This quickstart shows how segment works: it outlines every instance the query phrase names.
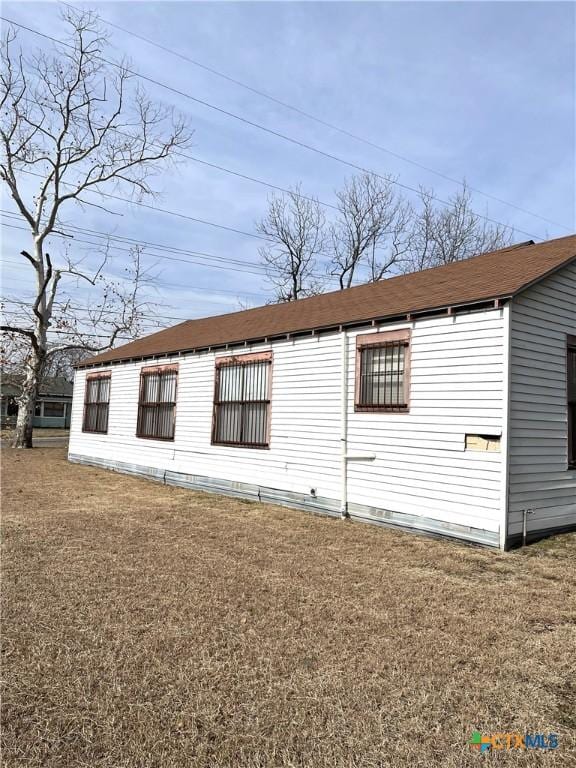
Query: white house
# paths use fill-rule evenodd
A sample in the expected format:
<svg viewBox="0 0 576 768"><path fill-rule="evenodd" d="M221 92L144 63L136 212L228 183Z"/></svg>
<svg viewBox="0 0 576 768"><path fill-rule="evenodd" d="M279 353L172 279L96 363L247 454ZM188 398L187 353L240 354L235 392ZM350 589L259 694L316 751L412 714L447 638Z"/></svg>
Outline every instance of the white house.
<svg viewBox="0 0 576 768"><path fill-rule="evenodd" d="M285 304L267 306L217 317L188 321L85 361L76 371L69 454L70 460L152 478L166 483L241 496L436 533L503 548L541 534L576 528L576 235L538 244L526 243L455 264Z"/></svg>

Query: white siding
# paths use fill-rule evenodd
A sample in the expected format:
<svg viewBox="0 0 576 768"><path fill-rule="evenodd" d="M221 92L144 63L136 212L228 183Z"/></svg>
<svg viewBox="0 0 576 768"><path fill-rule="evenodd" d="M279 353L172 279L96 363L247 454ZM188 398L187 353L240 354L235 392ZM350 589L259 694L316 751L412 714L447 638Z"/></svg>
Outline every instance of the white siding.
<svg viewBox="0 0 576 768"><path fill-rule="evenodd" d="M211 433L216 353L205 353L175 358L179 365L175 436L174 443L135 437L138 405L139 370L151 361L111 366L112 376L108 435L81 433L84 372L77 373L69 453L240 482L310 494L311 487L317 488L317 496L336 498L338 494L339 452L339 341L336 335L275 343L273 349L271 450L210 445ZM256 345L233 350L237 354L271 349L270 345Z"/></svg>
<svg viewBox="0 0 576 768"><path fill-rule="evenodd" d="M500 453L482 453L465 450L465 433L500 435L502 431L503 399L503 321L501 311L495 310L419 321L413 327L411 347L411 400L409 413L400 414L353 412L354 370L351 364L349 387L351 399L348 424L349 454L375 454L374 461L350 461L348 473L349 502L381 508L489 531L498 532L501 513L500 491L502 464ZM354 361L355 333L350 338L350 360Z"/></svg>
<svg viewBox="0 0 576 768"><path fill-rule="evenodd" d="M503 409L503 321L500 309L417 321L412 326L411 408L408 414L354 412L355 336L371 329L349 333L348 453L358 455L374 454L373 460L350 460L348 468L348 499L352 512L369 515L374 508L498 534L501 512L502 454L465 451L465 433L501 434ZM336 333L233 350L237 353L273 348L273 369L271 446L269 450L210 446L215 353L180 356L175 439L173 443L135 438L139 369L150 362L113 365L108 435L81 433L85 371L77 372L70 442L70 455L132 464L279 489L309 495L312 487L319 498L334 500L337 510L341 491L340 393L341 337ZM399 324L382 327L383 331L407 326Z"/></svg>
<svg viewBox="0 0 576 768"><path fill-rule="evenodd" d="M576 471L567 468L566 334L576 334L576 265L571 265L529 289L515 299L512 306L511 345L510 450L509 535L521 534L524 509L534 510L527 518L528 531L576 524Z"/></svg>

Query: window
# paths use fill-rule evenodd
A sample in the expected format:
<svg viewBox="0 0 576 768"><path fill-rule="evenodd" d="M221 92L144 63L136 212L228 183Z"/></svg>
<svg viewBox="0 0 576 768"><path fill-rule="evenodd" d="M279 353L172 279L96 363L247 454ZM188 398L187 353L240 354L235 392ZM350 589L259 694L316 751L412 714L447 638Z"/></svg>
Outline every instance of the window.
<svg viewBox="0 0 576 768"><path fill-rule="evenodd" d="M271 366L272 358L271 353L262 353L223 358L216 361L214 412L212 443L219 444L252 447L269 447Z"/></svg>
<svg viewBox="0 0 576 768"><path fill-rule="evenodd" d="M43 408L44 409L43 413L44 417L64 417L65 413L65 404L62 402L56 402L44 401Z"/></svg>
<svg viewBox="0 0 576 768"><path fill-rule="evenodd" d="M357 336L356 383L355 408L358 411L376 411L407 412L409 408L410 362L410 329L378 333Z"/></svg>
<svg viewBox="0 0 576 768"><path fill-rule="evenodd" d="M167 440L174 440L175 416L178 366L168 366L144 368L141 370L137 433L137 437Z"/></svg>
<svg viewBox="0 0 576 768"><path fill-rule="evenodd" d="M570 468L576 469L576 336L568 336L567 363L567 389L568 423L568 464Z"/></svg>
<svg viewBox="0 0 576 768"><path fill-rule="evenodd" d="M86 381L83 428L83 432L107 433L108 427L109 400L110 394L110 372L94 374L88 375Z"/></svg>

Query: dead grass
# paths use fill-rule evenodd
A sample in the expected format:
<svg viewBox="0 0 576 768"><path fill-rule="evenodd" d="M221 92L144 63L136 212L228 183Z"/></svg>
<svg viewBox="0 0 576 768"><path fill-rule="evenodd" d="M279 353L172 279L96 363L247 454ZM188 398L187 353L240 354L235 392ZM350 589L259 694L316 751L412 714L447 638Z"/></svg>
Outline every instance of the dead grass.
<svg viewBox="0 0 576 768"><path fill-rule="evenodd" d="M69 429L43 428L33 428L33 438L52 437L69 437ZM4 440L10 441L14 434L14 429L10 427L5 427L0 430L0 437Z"/></svg>
<svg viewBox="0 0 576 768"><path fill-rule="evenodd" d="M366 768L460 768L474 765L563 766L576 765L576 679L575 536L566 536L507 555L390 530L192 492L67 463L63 449L37 449L32 452L3 451L4 558L3 563L4 618L3 637L5 691L3 711L4 766L125 768L255 767ZM561 746L553 752L472 753L467 743L473 730L559 733Z"/></svg>

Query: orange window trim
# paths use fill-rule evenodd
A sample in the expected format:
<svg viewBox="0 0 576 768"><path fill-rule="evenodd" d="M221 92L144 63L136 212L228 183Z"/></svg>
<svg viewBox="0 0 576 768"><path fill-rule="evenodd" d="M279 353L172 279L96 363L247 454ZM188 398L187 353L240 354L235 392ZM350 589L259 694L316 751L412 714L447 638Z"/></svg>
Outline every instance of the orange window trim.
<svg viewBox="0 0 576 768"><path fill-rule="evenodd" d="M102 379L111 377L111 371L102 371L104 372L99 372L88 374L86 377L86 381L93 380Z"/></svg>
<svg viewBox="0 0 576 768"><path fill-rule="evenodd" d="M264 351L266 352L253 353L249 353L229 356L216 358L215 362L217 368L226 365L239 365L257 362L263 362L272 361L272 351Z"/></svg>
<svg viewBox="0 0 576 768"><path fill-rule="evenodd" d="M140 369L140 375L152 375L160 373L169 373L171 372L178 373L179 366L176 362L176 364L172 364L151 366L145 366Z"/></svg>

